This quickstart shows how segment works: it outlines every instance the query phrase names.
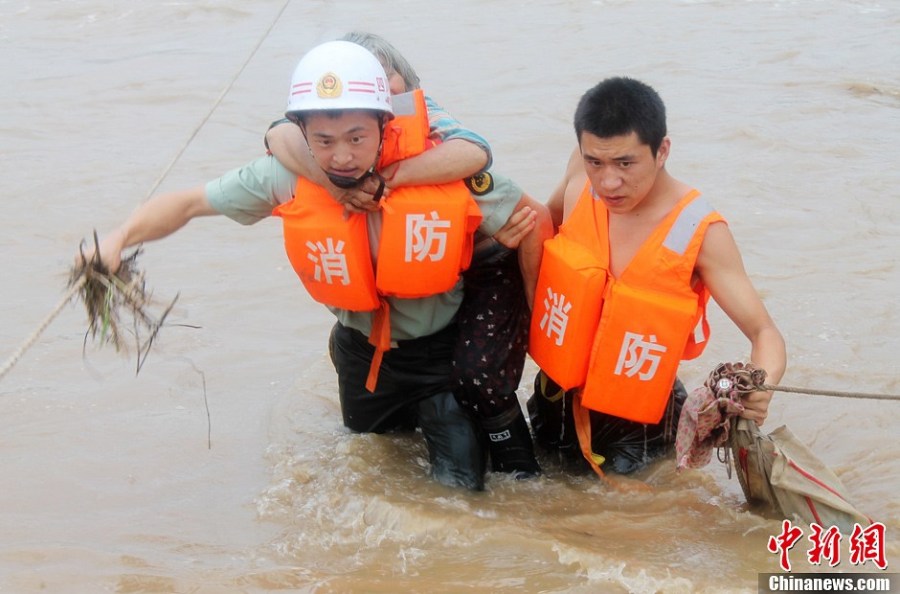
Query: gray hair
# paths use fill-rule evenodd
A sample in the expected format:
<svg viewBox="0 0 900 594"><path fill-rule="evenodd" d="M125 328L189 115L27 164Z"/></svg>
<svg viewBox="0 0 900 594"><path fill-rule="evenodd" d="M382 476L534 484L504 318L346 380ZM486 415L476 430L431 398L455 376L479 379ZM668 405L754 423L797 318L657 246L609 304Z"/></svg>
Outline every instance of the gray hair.
<svg viewBox="0 0 900 594"><path fill-rule="evenodd" d="M385 39L375 34L357 31L353 31L344 35L341 40L355 43L367 49L373 54L385 65L386 69L394 69L404 80L408 91L420 88L420 81L419 77L413 68L400 52Z"/></svg>

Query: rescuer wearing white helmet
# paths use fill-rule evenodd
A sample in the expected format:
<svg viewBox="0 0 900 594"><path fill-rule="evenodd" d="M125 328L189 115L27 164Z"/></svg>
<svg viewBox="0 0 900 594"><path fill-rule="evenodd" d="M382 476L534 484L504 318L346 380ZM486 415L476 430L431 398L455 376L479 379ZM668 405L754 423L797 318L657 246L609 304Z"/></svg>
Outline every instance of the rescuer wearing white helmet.
<svg viewBox="0 0 900 594"><path fill-rule="evenodd" d="M157 195L145 202L99 243L99 261L113 272L119 268L123 249L170 235L196 217L221 214L243 224L252 224L275 214L284 219L286 252L301 281L315 299L327 305L337 318L328 347L336 369L344 425L355 431L380 433L392 430L421 428L428 447L432 475L442 483L480 490L484 484L484 452L471 418L457 403L450 389L451 357L457 334L455 319L462 297L462 282L429 286L430 279L451 277L467 264L461 249L427 252L421 250L472 240L470 230L458 221L480 220L481 233L494 236L510 218L524 194L513 182L499 177L476 198L486 217L460 203L456 185L426 185L394 190L388 198L396 214L416 203L406 195L420 196L424 212L405 215L413 224L412 239L437 238L447 241L417 241L418 257L403 261L401 237L387 210L344 217L343 208L329 196L328 177L320 185L290 172L271 155L264 155L201 186ZM388 78L375 58L357 46L331 42L311 49L298 66L300 75L314 62L318 70L292 84L288 113L303 126L312 156L321 170L338 181L368 179L381 183L374 174L386 171L380 164L410 155L398 142L419 115L392 120ZM405 274L407 266L425 266L426 274ZM435 197L449 192L454 196L444 204ZM285 316L295 313L285 302ZM445 206L455 214L443 216ZM383 278L393 272L393 281Z"/></svg>
<svg viewBox="0 0 900 594"><path fill-rule="evenodd" d="M475 417L485 436L493 472L510 473L520 480L541 474L529 429L516 393L522 379L526 357L532 290L540 254L540 240L551 235L549 213L544 206L524 194L513 218L523 217L517 234L508 235L506 226L492 238L479 237L471 265L464 275L465 296L457 317L460 330L453 358L453 379L454 391L460 404ZM393 188L406 186L420 168L429 166L420 160L440 157L440 167L451 177L467 177L472 189L488 187L497 174L490 170L490 149L485 139L465 128L430 98L426 97L430 138L440 143L439 148L411 157L381 170ZM368 32L353 31L340 39L362 46L376 56L388 75L389 87L399 107L410 91L421 88L418 74L402 54L384 38ZM266 131L265 146L285 166L302 177L315 178L321 169L311 156L301 130L286 118L275 122ZM355 188L334 188L332 196L351 210L371 208L385 188L369 178ZM544 231L537 227L539 215L543 217Z"/></svg>
<svg viewBox="0 0 900 594"><path fill-rule="evenodd" d="M303 118L317 113L354 110L367 110L379 115L381 128L393 115L388 78L382 66L375 56L357 44L345 41L330 41L314 48L298 63L293 73L287 108L285 114L286 118L298 124L306 137ZM318 163L335 186L346 189L358 187L368 176L374 175L380 149L368 169L359 177L346 176L329 172L327 167Z"/></svg>

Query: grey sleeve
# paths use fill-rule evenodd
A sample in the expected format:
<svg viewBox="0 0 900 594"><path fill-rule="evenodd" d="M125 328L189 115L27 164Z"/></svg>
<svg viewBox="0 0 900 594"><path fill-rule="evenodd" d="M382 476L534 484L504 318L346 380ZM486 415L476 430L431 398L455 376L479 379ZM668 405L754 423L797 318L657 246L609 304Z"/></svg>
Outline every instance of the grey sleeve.
<svg viewBox="0 0 900 594"><path fill-rule="evenodd" d="M291 200L296 184L297 177L281 165L274 157L268 155L256 159L207 183L205 189L207 198L211 206L220 213L244 225L253 224L271 215L273 210L277 205Z"/></svg>
<svg viewBox="0 0 900 594"><path fill-rule="evenodd" d="M488 236L493 236L505 224L523 195L522 189L508 177L496 173L491 170L467 180L467 184L482 213L483 219L479 227L479 231ZM477 185L473 180L477 180Z"/></svg>

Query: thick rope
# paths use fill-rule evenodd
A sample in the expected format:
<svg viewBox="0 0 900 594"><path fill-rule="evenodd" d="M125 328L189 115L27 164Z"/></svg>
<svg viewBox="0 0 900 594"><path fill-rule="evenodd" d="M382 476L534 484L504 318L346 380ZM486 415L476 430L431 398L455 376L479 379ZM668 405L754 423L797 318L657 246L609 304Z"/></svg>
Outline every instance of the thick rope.
<svg viewBox="0 0 900 594"><path fill-rule="evenodd" d="M286 0L273 21L240 68L220 94L206 115L195 129L147 192L144 201L150 198L162 183L218 107L227 95L281 18L292 0ZM59 314L65 306L78 292L86 282L87 277L83 274L69 289L57 305L4 364L0 371L0 380L6 375L24 354L37 340L50 324Z"/></svg>
<svg viewBox="0 0 900 594"><path fill-rule="evenodd" d="M243 64L219 96L209 111L203 119L151 187L146 196L145 200L149 198L161 184L200 131L205 125L251 61L279 21L292 0L286 0L284 4L277 14L275 18Z"/></svg>
<svg viewBox="0 0 900 594"><path fill-rule="evenodd" d="M744 395L756 391L775 391L816 395L865 399L894 400L900 400L900 395L868 393L849 391L841 391L783 386L765 383L766 372L752 364L734 363L721 363L711 372L706 384L712 390L720 389L733 392L739 395Z"/></svg>
<svg viewBox="0 0 900 594"><path fill-rule="evenodd" d="M69 289L57 305L35 330L13 354L9 357L0 370L0 380L9 372L22 356L37 340L43 332L57 316L62 310L65 305L73 298L86 282L86 276L81 276Z"/></svg>
<svg viewBox="0 0 900 594"><path fill-rule="evenodd" d="M806 394L813 395L829 396L850 398L888 400L900 400L900 395L886 394L868 393L849 391L841 391L805 388L765 384L763 384L757 387L759 390Z"/></svg>

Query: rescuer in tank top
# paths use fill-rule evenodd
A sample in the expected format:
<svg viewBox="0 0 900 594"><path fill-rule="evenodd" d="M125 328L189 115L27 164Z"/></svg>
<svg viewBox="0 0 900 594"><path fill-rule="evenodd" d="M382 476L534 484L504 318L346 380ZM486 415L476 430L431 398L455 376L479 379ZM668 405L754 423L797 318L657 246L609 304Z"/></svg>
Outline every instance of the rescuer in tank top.
<svg viewBox="0 0 900 594"><path fill-rule="evenodd" d="M571 158L564 178L547 202L558 234L545 243L531 322L530 353L540 367L528 407L537 442L572 464L625 474L636 471L671 449L685 392L676 375L680 361L700 355L710 336L705 309L710 295L749 340L751 362L764 369L774 384L782 377L786 360L784 341L743 267L740 253L725 221L694 188L670 176L665 166L671 150L663 102L654 89L637 80L617 76L600 82L582 96L574 117L578 146ZM763 424L772 392L755 392L744 397L744 417Z"/></svg>

